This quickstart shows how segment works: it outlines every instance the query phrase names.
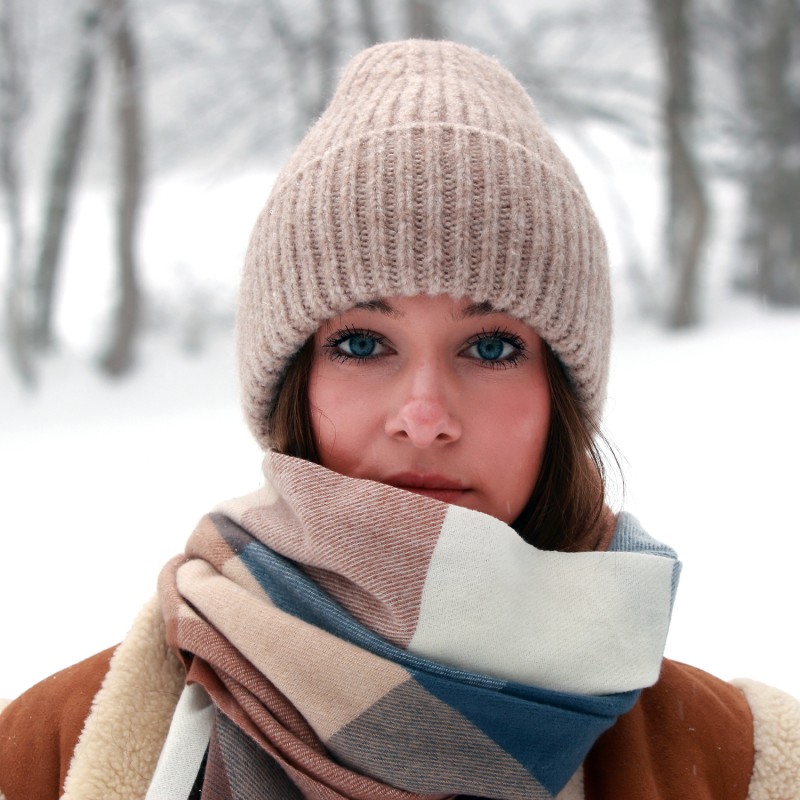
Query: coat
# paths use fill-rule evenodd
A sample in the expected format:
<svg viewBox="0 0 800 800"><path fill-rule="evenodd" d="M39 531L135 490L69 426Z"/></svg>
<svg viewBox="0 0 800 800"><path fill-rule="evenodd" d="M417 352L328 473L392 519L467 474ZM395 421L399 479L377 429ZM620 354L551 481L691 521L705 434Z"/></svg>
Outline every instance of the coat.
<svg viewBox="0 0 800 800"><path fill-rule="evenodd" d="M635 706L598 739L581 768L559 796L559 800L800 800L800 703L785 693L748 679L727 683L692 667L665 659L657 684L644 690ZM163 620L156 600L144 607L124 641L37 684L0 712L0 798L10 800L133 800L145 797L184 684L185 671L176 654L165 643Z"/></svg>

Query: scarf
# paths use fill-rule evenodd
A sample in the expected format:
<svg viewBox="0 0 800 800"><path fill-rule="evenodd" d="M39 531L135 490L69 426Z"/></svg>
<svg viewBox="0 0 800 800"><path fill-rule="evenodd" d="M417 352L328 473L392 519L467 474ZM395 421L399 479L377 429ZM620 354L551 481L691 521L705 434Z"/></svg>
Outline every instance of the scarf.
<svg viewBox="0 0 800 800"><path fill-rule="evenodd" d="M528 545L508 526L492 517L371 481L347 478L303 460L271 453L265 459L266 485L257 492L222 504L199 522L183 554L166 564L158 585L169 644L182 652L187 664L187 683L201 685L213 702L214 714L202 788L202 800L273 798L438 798L474 796L514 800L555 797L579 767L595 740L636 702L640 689L657 681L679 569L674 552L646 536L631 516L621 513L609 552L549 553Z"/></svg>

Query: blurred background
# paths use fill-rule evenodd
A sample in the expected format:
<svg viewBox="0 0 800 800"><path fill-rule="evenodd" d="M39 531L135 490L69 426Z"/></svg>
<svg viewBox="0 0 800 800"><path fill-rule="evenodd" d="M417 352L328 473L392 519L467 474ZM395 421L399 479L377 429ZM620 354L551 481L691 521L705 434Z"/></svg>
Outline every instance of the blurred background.
<svg viewBox="0 0 800 800"><path fill-rule="evenodd" d="M282 161L323 108L347 59L371 43L412 36L455 39L496 56L524 83L563 149L575 163L609 238L616 305L616 342L605 428L619 451L625 482L615 481L613 503L631 509L654 535L676 547L686 564L667 653L727 677L746 673L800 694L800 659L794 642L798 611L797 566L800 562L800 356L800 2L796 0L89 0L0 0L0 275L2 359L0 363L0 635L9 654L0 673L0 696L11 696L48 674L119 640L154 587L160 564L180 550L197 517L228 496L249 491L260 483L260 456L238 412L233 333L237 281L249 233Z"/></svg>

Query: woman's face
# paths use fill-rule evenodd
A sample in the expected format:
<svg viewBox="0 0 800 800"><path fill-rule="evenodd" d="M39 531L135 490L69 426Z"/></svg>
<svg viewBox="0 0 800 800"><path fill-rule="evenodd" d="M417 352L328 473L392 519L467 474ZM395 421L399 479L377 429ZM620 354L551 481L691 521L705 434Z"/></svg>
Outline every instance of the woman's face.
<svg viewBox="0 0 800 800"><path fill-rule="evenodd" d="M316 334L309 388L312 423L321 464L343 475L374 480L489 514L510 524L519 515L530 496L539 474L549 428L551 404L540 337L528 325L486 306L445 296L423 296L390 298L356 307L324 324Z"/></svg>

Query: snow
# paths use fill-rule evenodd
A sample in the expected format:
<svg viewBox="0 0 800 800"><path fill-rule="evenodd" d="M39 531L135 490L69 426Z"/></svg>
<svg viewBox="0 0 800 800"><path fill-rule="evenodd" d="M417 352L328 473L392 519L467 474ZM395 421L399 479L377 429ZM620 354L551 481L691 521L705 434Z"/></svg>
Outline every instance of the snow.
<svg viewBox="0 0 800 800"><path fill-rule="evenodd" d="M85 191L70 240L69 269L60 304L60 328L68 334L61 352L43 365L42 392L27 394L13 381L5 364L0 365L0 484L3 488L3 534L0 567L0 634L3 644L0 696L11 697L52 672L122 639L135 613L153 591L160 566L181 549L196 520L218 501L256 488L260 482L260 454L244 426L238 406L232 333L224 328L210 330L204 351L187 358L171 328L147 336L137 372L120 383L107 383L97 375L85 350L103 324L108 282L101 271L107 246L106 196ZM728 678L747 675L800 695L800 661L796 644L800 534L797 505L800 434L797 399L800 394L800 313L768 312L751 304L728 300L716 309L704 329L673 336L622 314L617 331L605 428L622 455L626 480L625 505L653 535L676 547L685 565L666 654ZM148 285L180 302L188 269L224 304L232 295L250 227L267 192L270 176L254 175L217 185L183 178L160 184L151 191L142 246Z"/></svg>

